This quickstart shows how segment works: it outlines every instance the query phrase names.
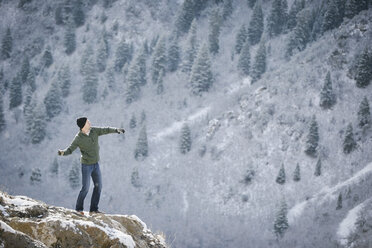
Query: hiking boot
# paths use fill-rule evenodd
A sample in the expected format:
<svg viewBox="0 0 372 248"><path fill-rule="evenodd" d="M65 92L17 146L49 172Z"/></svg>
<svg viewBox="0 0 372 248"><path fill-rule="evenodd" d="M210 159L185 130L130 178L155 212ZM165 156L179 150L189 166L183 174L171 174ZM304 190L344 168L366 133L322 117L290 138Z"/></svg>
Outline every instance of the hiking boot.
<svg viewBox="0 0 372 248"><path fill-rule="evenodd" d="M104 213L98 210L94 211L91 211L88 213L93 214L104 214Z"/></svg>

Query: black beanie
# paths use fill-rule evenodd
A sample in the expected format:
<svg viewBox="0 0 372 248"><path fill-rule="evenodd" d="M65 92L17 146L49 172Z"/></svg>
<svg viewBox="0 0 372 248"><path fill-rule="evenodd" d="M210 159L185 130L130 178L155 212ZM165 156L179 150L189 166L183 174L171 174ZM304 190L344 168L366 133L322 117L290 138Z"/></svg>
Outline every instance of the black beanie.
<svg viewBox="0 0 372 248"><path fill-rule="evenodd" d="M77 122L77 124L81 130L83 127L84 127L87 120L87 118L85 117L80 117L82 118L78 118L76 122Z"/></svg>

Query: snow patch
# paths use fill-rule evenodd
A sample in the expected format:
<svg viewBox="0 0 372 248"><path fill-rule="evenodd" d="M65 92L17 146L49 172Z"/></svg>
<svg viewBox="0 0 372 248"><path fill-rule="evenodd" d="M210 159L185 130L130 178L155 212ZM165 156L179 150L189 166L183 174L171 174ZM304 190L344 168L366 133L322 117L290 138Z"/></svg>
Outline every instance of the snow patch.
<svg viewBox="0 0 372 248"><path fill-rule="evenodd" d="M9 215L6 211L4 207L1 205L0 206L0 211L2 212L3 216L8 217Z"/></svg>
<svg viewBox="0 0 372 248"><path fill-rule="evenodd" d="M340 224L338 229L337 234L338 235L340 239L340 243L343 245L346 245L348 236L353 232L354 232L356 228L355 223L358 217L359 212L363 209L364 205L364 203L361 203L349 211L347 215Z"/></svg>
<svg viewBox="0 0 372 248"><path fill-rule="evenodd" d="M1 230L4 230L6 232L14 233L14 234L18 232L16 231L8 225L2 221L0 219L0 226Z"/></svg>

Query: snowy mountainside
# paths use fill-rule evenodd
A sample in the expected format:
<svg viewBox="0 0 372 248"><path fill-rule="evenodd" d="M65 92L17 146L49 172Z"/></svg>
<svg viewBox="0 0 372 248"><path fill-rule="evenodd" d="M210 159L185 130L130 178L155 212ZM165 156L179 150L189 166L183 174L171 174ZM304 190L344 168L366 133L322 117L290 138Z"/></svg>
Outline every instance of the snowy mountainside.
<svg viewBox="0 0 372 248"><path fill-rule="evenodd" d="M248 26L253 11L244 0L232 0L233 14L222 23L218 54L210 56L214 80L211 88L200 96L191 95L190 75L181 69L189 37L187 33L179 38L182 61L178 70L166 73L163 79L164 92L157 95L158 85L152 82L152 65L156 41L164 38L169 46L178 14L185 1L85 1L85 25L76 28L76 51L66 56L64 45L66 25L55 25L55 9L65 1L47 1L39 6L38 1L31 1L19 9L15 2L2 0L0 14L9 18L0 25L1 33L11 26L15 41L12 58L1 62L5 77L10 84L19 71L26 52L31 57L30 64L40 69L36 78L37 90L33 98L42 103L53 81L58 80L58 72L63 65L70 65L71 85L69 97L63 99L62 112L46 123L46 137L40 144L32 144L24 131L27 127L22 106L9 110L10 96L4 93L4 111L7 128L1 133L0 186L10 193L22 194L40 199L50 204L73 208L79 188L71 183L74 169L79 166L79 150L68 157L57 157L57 150L68 146L78 130L75 122L77 117L86 115L95 126L122 127L126 129L125 136L109 135L100 138L103 185L100 208L107 212L134 213L155 229L163 230L176 247L243 247L247 242L256 247L275 247L279 245L273 231L273 224L283 198L290 209L326 188L331 188L352 178L371 161L371 135L369 129L363 131L357 127L357 112L362 97L371 100L370 86L364 89L357 88L352 77L357 55L370 46L372 13L370 8L351 18L346 18L338 28L327 31L289 59L285 55L286 46L293 32L288 31L271 38L265 31L263 35L267 52L267 68L261 79L253 83L252 76L242 76L237 69L239 57L234 50L236 34L242 24ZM84 77L81 71L83 57L89 46L93 47L93 55L98 55L101 37L106 37L109 45L106 70L98 74L97 101L88 105L83 100ZM127 104L126 97L131 67L145 43L151 51L146 57L147 83L140 87L139 99ZM198 48L208 43L209 17L216 6L229 1L208 1L196 20ZM316 219L311 215L291 221L283 241L295 247L301 247L294 230L308 230ZM319 144L317 157L307 156L304 151L311 121L314 114L319 127ZM330 109L325 110L320 107L320 93L329 70L337 103ZM117 50L123 40L133 46L133 59L119 71L108 73L115 67ZM342 152L342 144L348 123L353 123L358 149L347 155ZM147 135L149 154L144 160L136 160L134 154L140 134L145 129ZM180 153L180 137L184 123L191 129L191 150L185 154ZM327 243L329 237L336 243L336 227L346 215L337 214L334 219L331 235L314 232L320 244ZM55 60L49 68L40 67L44 50L49 46ZM262 5L265 26L273 1L258 1ZM275 180L282 165L286 171L286 183L280 185ZM259 43L250 47L251 65L259 48ZM301 169L301 181L292 180L297 163ZM319 158L323 167L321 176L313 176ZM305 1L308 8L320 5L322 1ZM36 168L40 170L39 180L32 180ZM36 44L40 45L40 52L29 53ZM136 116L136 126L131 128L130 120ZM107 74L113 75L113 86L109 81ZM57 163L58 173L50 169ZM335 203L333 198L328 200L330 205ZM296 1L288 1L289 7ZM354 190L363 192L362 187Z"/></svg>

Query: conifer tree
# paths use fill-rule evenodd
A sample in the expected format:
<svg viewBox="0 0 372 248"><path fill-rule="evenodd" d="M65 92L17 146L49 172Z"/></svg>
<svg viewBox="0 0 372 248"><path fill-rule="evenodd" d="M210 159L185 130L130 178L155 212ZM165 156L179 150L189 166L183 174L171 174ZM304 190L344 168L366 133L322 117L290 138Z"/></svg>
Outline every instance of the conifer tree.
<svg viewBox="0 0 372 248"><path fill-rule="evenodd" d="M33 116L36 105L35 99L33 99L33 93L30 86L27 86L26 90L26 94L24 106L24 110L23 111L25 119L26 125L26 131L29 135L31 133L33 122L34 116Z"/></svg>
<svg viewBox="0 0 372 248"><path fill-rule="evenodd" d="M59 169L59 165L57 159L58 158L55 158L51 166L50 171L53 175L58 175Z"/></svg>
<svg viewBox="0 0 372 248"><path fill-rule="evenodd" d="M184 1L178 14L176 18L176 20L175 24L178 35L182 35L183 33L187 33L189 30L191 23L195 17L194 2L193 0L184 0Z"/></svg>
<svg viewBox="0 0 372 248"><path fill-rule="evenodd" d="M125 64L129 63L131 61L132 57L132 50L130 44L126 43L125 40L122 40L119 44L115 54L115 70L116 72L120 72Z"/></svg>
<svg viewBox="0 0 372 248"><path fill-rule="evenodd" d="M264 42L262 41L258 49L255 57L254 62L252 66L250 74L252 78L252 82L255 82L261 78L262 74L264 74L266 70L266 48Z"/></svg>
<svg viewBox="0 0 372 248"><path fill-rule="evenodd" d="M337 210L342 209L342 195L340 191L338 198L336 209Z"/></svg>
<svg viewBox="0 0 372 248"><path fill-rule="evenodd" d="M335 103L335 96L333 92L332 83L331 79L330 72L328 72L325 79L324 85L321 91L320 96L320 106L324 109L330 109Z"/></svg>
<svg viewBox="0 0 372 248"><path fill-rule="evenodd" d="M0 133L5 130L6 124L4 113L3 102L3 95L4 94L0 93Z"/></svg>
<svg viewBox="0 0 372 248"><path fill-rule="evenodd" d="M209 56L208 49L206 45L204 45L200 50L197 57L196 61L194 63L190 77L190 81L192 93L195 95L201 95L203 91L204 92L208 91L212 85L213 81L213 75L211 69L211 62Z"/></svg>
<svg viewBox="0 0 372 248"><path fill-rule="evenodd" d="M158 80L157 83L157 94L160 95L164 92L164 87L163 83L164 79L163 81L164 75L164 70L161 70L159 74Z"/></svg>
<svg viewBox="0 0 372 248"><path fill-rule="evenodd" d="M32 91L34 92L36 89L35 73L35 69L34 68L30 68L26 81L26 86L30 86Z"/></svg>
<svg viewBox="0 0 372 248"><path fill-rule="evenodd" d="M328 30L330 30L337 27L338 25L338 19L339 19L338 15L339 15L337 6L336 5L335 0L330 0L327 5L323 20L322 27L322 32L324 32Z"/></svg>
<svg viewBox="0 0 372 248"><path fill-rule="evenodd" d="M166 67L167 60L166 55L166 45L165 38L161 37L158 41L155 48L152 60L152 80L154 84L156 84L158 80L159 74L161 70L165 71Z"/></svg>
<svg viewBox="0 0 372 248"><path fill-rule="evenodd" d="M145 123L146 119L146 114L144 110L143 110L141 114L141 118L140 123L141 125Z"/></svg>
<svg viewBox="0 0 372 248"><path fill-rule="evenodd" d="M68 96L70 92L71 81L71 77L70 70L69 66L66 64L67 65L63 65L58 72L57 79L59 86L60 84L62 96L64 98Z"/></svg>
<svg viewBox="0 0 372 248"><path fill-rule="evenodd" d="M276 179L276 183L283 185L285 183L286 179L285 171L284 166L284 165L283 163L280 169Z"/></svg>
<svg viewBox="0 0 372 248"><path fill-rule="evenodd" d="M284 199L282 199L281 205L275 219L274 226L274 232L278 239L279 238L283 238L284 235L286 231L289 227L287 215L287 205Z"/></svg>
<svg viewBox="0 0 372 248"><path fill-rule="evenodd" d="M11 57L11 54L13 46L13 39L12 37L10 28L8 27L5 35L2 40L1 47L1 55L3 60L7 59Z"/></svg>
<svg viewBox="0 0 372 248"><path fill-rule="evenodd" d="M96 64L94 60L94 54L92 49L92 52L87 58L85 66L84 66L86 70L86 74L84 76L83 84L82 88L83 92L83 100L87 103L91 103L95 102L97 97L98 79Z"/></svg>
<svg viewBox="0 0 372 248"><path fill-rule="evenodd" d="M287 8L287 4L286 0L273 0L271 10L268 19L267 26L268 30L268 34L272 37L276 36L282 32L286 25L287 17L287 12L286 14Z"/></svg>
<svg viewBox="0 0 372 248"><path fill-rule="evenodd" d="M357 87L361 88L365 88L366 87L370 84L372 77L371 63L371 59L367 48L366 47L360 56L357 65L356 74L355 78Z"/></svg>
<svg viewBox="0 0 372 248"><path fill-rule="evenodd" d="M221 23L221 18L219 12L217 8L214 8L209 18L209 36L208 34L209 49L210 53L214 55L218 53L219 51L219 39Z"/></svg>
<svg viewBox="0 0 372 248"><path fill-rule="evenodd" d="M188 34L187 46L184 58L183 59L182 67L182 71L187 73L191 72L192 66L195 59L197 55L198 49L197 39L196 35L197 29L196 22L195 18L193 22L192 21L191 27Z"/></svg>
<svg viewBox="0 0 372 248"><path fill-rule="evenodd" d="M17 74L13 79L10 86L10 90L9 97L10 101L9 105L9 109L12 109L22 104L22 85L21 78L20 74Z"/></svg>
<svg viewBox="0 0 372 248"><path fill-rule="evenodd" d="M30 178L30 182L32 186L33 185L37 184L41 182L41 170L38 168L33 168L32 171Z"/></svg>
<svg viewBox="0 0 372 248"><path fill-rule="evenodd" d="M236 36L235 48L235 52L239 55L243 46L247 40L247 31L245 25L243 24L240 28Z"/></svg>
<svg viewBox="0 0 372 248"><path fill-rule="evenodd" d="M297 50L301 51L305 49L307 44L310 40L311 36L311 31L309 27L309 22L310 14L308 11L302 10L304 11L299 12L297 16L297 24L292 33L290 36L289 41L287 45L286 52L286 56L288 57L292 56L293 52L293 50Z"/></svg>
<svg viewBox="0 0 372 248"><path fill-rule="evenodd" d="M130 120L129 127L133 129L137 126L137 122L135 114L133 112L131 119Z"/></svg>
<svg viewBox="0 0 372 248"><path fill-rule="evenodd" d="M45 108L44 104L37 104L33 112L33 117L30 130L30 136L32 144L36 144L42 142L44 139L46 135L46 117Z"/></svg>
<svg viewBox="0 0 372 248"><path fill-rule="evenodd" d="M172 39L171 39L168 52L168 70L171 72L177 71L180 60L180 49L178 45L178 41L174 38Z"/></svg>
<svg viewBox="0 0 372 248"><path fill-rule="evenodd" d="M4 94L7 89L7 85L5 84L4 73L3 68L1 68L0 73L0 94Z"/></svg>
<svg viewBox="0 0 372 248"><path fill-rule="evenodd" d="M137 57L135 61L139 70L138 71L138 78L141 86L146 85L147 81L146 76L147 72L146 65L146 53L147 55L145 48L143 48L140 52L140 53Z"/></svg>
<svg viewBox="0 0 372 248"><path fill-rule="evenodd" d="M182 126L181 133L179 147L181 153L184 154L188 153L191 149L192 141L191 136L191 132L189 127L186 123Z"/></svg>
<svg viewBox="0 0 372 248"><path fill-rule="evenodd" d="M305 5L305 0L295 0L292 5L288 15L287 26L288 29L291 30L295 27L297 23L296 18L297 14L303 9L304 9Z"/></svg>
<svg viewBox="0 0 372 248"><path fill-rule="evenodd" d="M305 153L310 156L315 156L317 152L317 149L319 140L318 123L317 123L315 115L314 114L311 120L309 128L309 132L307 136L306 144L305 149Z"/></svg>
<svg viewBox="0 0 372 248"><path fill-rule="evenodd" d="M46 109L46 113L49 119L51 119L56 116L59 115L62 110L62 95L61 91L60 86L57 81L54 81L51 85L44 99L45 109Z"/></svg>
<svg viewBox="0 0 372 248"><path fill-rule="evenodd" d="M72 6L73 8L72 13L74 22L76 26L76 27L80 27L84 25L85 21L85 13L83 9L83 1L81 0L75 0L73 6Z"/></svg>
<svg viewBox="0 0 372 248"><path fill-rule="evenodd" d="M72 167L69 173L69 180L70 186L72 189L76 189L79 188L80 184L80 167L78 163L76 162L74 162Z"/></svg>
<svg viewBox="0 0 372 248"><path fill-rule="evenodd" d="M135 61L131 64L131 66L128 72L127 82L126 97L126 102L129 104L136 100L140 97L140 83L139 79L138 74L139 69Z"/></svg>
<svg viewBox="0 0 372 248"><path fill-rule="evenodd" d="M300 168L299 164L297 164L293 175L293 179L296 183L297 182L301 180Z"/></svg>
<svg viewBox="0 0 372 248"><path fill-rule="evenodd" d="M65 51L67 55L70 55L75 51L76 47L76 40L75 29L74 24L70 21L67 26L66 29L64 39L64 43Z"/></svg>
<svg viewBox="0 0 372 248"><path fill-rule="evenodd" d="M103 38L101 38L99 43L99 47L98 48L96 61L98 72L102 72L105 71L107 62L108 55L108 51L107 47Z"/></svg>
<svg viewBox="0 0 372 248"><path fill-rule="evenodd" d="M349 154L357 148L357 144L354 138L353 129L351 122L347 127L344 140L343 143L343 151L345 154Z"/></svg>
<svg viewBox="0 0 372 248"><path fill-rule="evenodd" d="M358 114L357 112L358 118L358 126L361 128L369 127L371 122L371 117L369 103L366 96L365 96L360 104Z"/></svg>
<svg viewBox="0 0 372 248"><path fill-rule="evenodd" d="M246 41L244 44L239 57L238 64L238 68L241 73L246 76L249 75L250 71L250 46L249 41Z"/></svg>
<svg viewBox="0 0 372 248"><path fill-rule="evenodd" d="M110 66L112 67L108 67L108 69L106 71L105 75L107 84L109 89L113 91L116 88L115 83L114 67Z"/></svg>
<svg viewBox="0 0 372 248"><path fill-rule="evenodd" d="M368 9L368 0L347 0L345 6L345 15L346 17L351 19L361 11L367 9Z"/></svg>
<svg viewBox="0 0 372 248"><path fill-rule="evenodd" d="M258 0L247 0L247 1L249 8L253 8L255 5L257 1Z"/></svg>
<svg viewBox="0 0 372 248"><path fill-rule="evenodd" d="M261 38L263 31L264 25L262 8L258 1L255 5L253 12L253 14L250 21L247 33L249 41L250 41L251 45L254 45L258 43L261 39Z"/></svg>
<svg viewBox="0 0 372 248"><path fill-rule="evenodd" d="M148 144L147 137L146 126L144 126L141 130L139 134L139 137L137 142L136 147L134 154L135 159L137 160L141 160L145 159L148 155Z"/></svg>
<svg viewBox="0 0 372 248"><path fill-rule="evenodd" d="M322 159L318 158L318 161L317 161L314 173L315 176L320 176L321 174L321 169L322 165L321 160Z"/></svg>
<svg viewBox="0 0 372 248"><path fill-rule="evenodd" d="M134 168L134 169L131 175L131 184L136 188L140 188L142 186L140 180L139 175L138 168Z"/></svg>
<svg viewBox="0 0 372 248"><path fill-rule="evenodd" d="M46 50L44 52L42 59L42 65L47 68L49 68L53 63L53 58L50 47L48 46Z"/></svg>
<svg viewBox="0 0 372 248"><path fill-rule="evenodd" d="M21 68L20 75L22 84L24 85L26 83L27 79L30 69L30 65L29 61L28 56L25 56L25 57L22 63Z"/></svg>
<svg viewBox="0 0 372 248"><path fill-rule="evenodd" d="M233 9L232 0L225 0L223 1L223 5L222 16L225 21L228 17L230 17L233 12Z"/></svg>

